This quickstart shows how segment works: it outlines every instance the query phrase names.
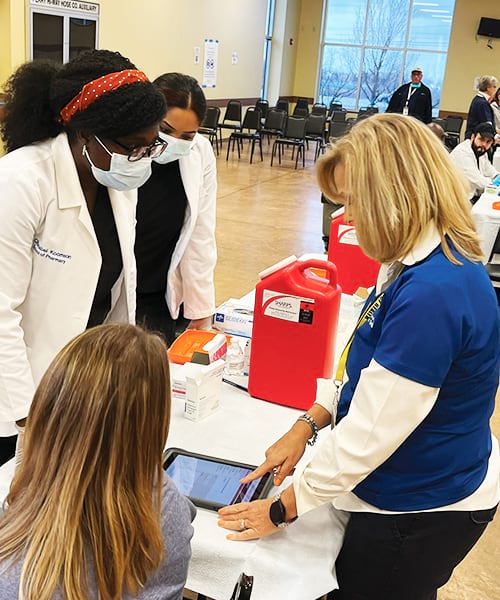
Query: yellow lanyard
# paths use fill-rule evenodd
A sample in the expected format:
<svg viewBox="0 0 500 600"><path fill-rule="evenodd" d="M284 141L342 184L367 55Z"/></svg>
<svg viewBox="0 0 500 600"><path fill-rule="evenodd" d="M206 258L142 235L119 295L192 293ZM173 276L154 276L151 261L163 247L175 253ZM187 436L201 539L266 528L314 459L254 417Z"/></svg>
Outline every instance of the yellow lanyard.
<svg viewBox="0 0 500 600"><path fill-rule="evenodd" d="M359 319L340 357L337 367L335 377L335 384L337 388L338 393L342 384L346 368L347 359L354 337L358 329L367 322L378 309L379 308L386 289L402 272L406 268L404 264L398 261L397 261L389 267L387 274L387 279L383 285L383 290L365 310Z"/></svg>
<svg viewBox="0 0 500 600"><path fill-rule="evenodd" d="M342 384L345 372L347 359L354 337L358 329L368 321L376 310L380 307L381 302L385 292L381 292L375 299L365 310L360 317L348 341L343 350L338 363L335 376L335 383L337 387Z"/></svg>

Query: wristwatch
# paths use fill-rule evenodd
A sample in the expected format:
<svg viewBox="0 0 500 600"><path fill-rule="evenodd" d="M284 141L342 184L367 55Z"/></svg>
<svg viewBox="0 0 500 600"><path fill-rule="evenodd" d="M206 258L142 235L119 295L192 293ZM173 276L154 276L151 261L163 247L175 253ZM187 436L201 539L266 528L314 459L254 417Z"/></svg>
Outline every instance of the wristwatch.
<svg viewBox="0 0 500 600"><path fill-rule="evenodd" d="M269 513L270 519L276 527L283 528L287 526L291 523L296 520L297 517L287 521L286 516L285 506L281 500L281 494L277 494L273 499L273 501L270 506Z"/></svg>

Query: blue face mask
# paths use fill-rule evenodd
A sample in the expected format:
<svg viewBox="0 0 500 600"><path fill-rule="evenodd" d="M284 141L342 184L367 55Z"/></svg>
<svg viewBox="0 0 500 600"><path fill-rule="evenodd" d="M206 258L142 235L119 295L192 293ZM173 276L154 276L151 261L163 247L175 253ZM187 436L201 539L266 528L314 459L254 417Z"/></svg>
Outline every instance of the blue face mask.
<svg viewBox="0 0 500 600"><path fill-rule="evenodd" d="M94 177L100 184L114 189L120 191L126 191L138 188L144 184L151 175L151 158L145 157L133 162L129 161L127 156L119 153L110 152L97 136L93 136L111 157L109 170L104 170L94 165L88 153L86 146L83 147L83 152L91 166L91 170Z"/></svg>
<svg viewBox="0 0 500 600"><path fill-rule="evenodd" d="M174 137L160 131L159 134L159 138L164 141L168 142L167 148L163 151L161 155L153 159L157 164L165 164L179 159L189 154L194 144L194 140L185 140Z"/></svg>

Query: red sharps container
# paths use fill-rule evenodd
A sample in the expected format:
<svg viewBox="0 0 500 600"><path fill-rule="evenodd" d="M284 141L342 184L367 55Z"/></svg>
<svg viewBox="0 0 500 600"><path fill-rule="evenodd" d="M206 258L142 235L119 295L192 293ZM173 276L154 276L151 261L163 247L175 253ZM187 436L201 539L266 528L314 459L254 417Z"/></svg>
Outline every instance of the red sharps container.
<svg viewBox="0 0 500 600"><path fill-rule="evenodd" d="M328 250L328 259L336 265L338 273L338 282L345 294L354 294L359 287L368 288L375 285L380 267L379 263L364 254L358 243L354 223L345 223L343 209L335 213L331 223Z"/></svg>
<svg viewBox="0 0 500 600"><path fill-rule="evenodd" d="M260 274L261 280L256 287L249 376L249 393L255 397L295 408L308 409L315 400L317 378L329 378L333 374L335 342L340 304L341 290L337 283L337 273L335 265L325 259L306 257L299 259L291 257Z"/></svg>

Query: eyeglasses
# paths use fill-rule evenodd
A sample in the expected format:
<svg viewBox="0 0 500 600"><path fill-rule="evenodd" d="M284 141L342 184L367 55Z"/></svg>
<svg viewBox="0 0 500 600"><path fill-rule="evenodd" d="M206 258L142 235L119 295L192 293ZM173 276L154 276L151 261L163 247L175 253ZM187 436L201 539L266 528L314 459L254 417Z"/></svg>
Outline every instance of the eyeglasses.
<svg viewBox="0 0 500 600"><path fill-rule="evenodd" d="M148 157L154 159L161 155L168 146L168 142L158 138L151 144L147 146L143 146L129 147L117 141L110 138L110 141L127 151L127 155L128 161L133 162L137 161L145 157Z"/></svg>

